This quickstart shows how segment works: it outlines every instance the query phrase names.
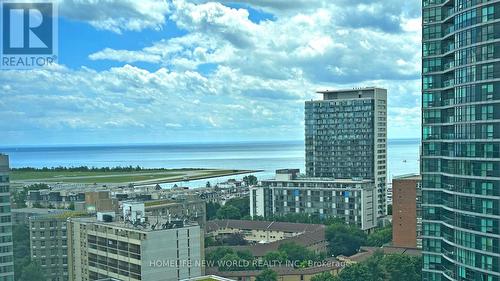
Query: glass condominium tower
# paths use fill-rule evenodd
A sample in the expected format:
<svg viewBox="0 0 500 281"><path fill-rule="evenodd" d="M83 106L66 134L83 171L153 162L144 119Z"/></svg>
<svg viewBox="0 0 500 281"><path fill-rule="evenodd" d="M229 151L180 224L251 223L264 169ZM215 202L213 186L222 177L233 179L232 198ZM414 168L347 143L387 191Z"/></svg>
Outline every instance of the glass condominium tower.
<svg viewBox="0 0 500 281"><path fill-rule="evenodd" d="M14 281L13 251L12 230L10 203L9 173L9 157L0 153L0 281Z"/></svg>
<svg viewBox="0 0 500 281"><path fill-rule="evenodd" d="M423 0L422 93L423 110L422 123L423 257L423 280L500 281L500 275L500 79L500 1L474 0Z"/></svg>

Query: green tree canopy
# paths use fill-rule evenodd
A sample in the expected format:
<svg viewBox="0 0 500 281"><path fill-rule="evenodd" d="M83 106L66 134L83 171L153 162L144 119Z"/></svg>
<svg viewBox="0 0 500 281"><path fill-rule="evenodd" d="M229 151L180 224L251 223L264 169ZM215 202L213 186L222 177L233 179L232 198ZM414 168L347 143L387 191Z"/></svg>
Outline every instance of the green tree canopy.
<svg viewBox="0 0 500 281"><path fill-rule="evenodd" d="M206 254L206 259L209 261L217 261L222 259L225 255L229 254L233 254L234 252L231 248L225 247L219 247L215 249Z"/></svg>
<svg viewBox="0 0 500 281"><path fill-rule="evenodd" d="M270 264L279 263L284 263L286 262L288 257L287 256L284 252L276 251L270 251L272 252L267 252L266 255L262 259Z"/></svg>
<svg viewBox="0 0 500 281"><path fill-rule="evenodd" d="M230 205L225 205L218 209L216 213L216 217L219 219L239 219L241 218L241 214L239 209L237 207Z"/></svg>
<svg viewBox="0 0 500 281"><path fill-rule="evenodd" d="M247 175L249 176L244 176L243 178L243 182L245 182L245 185L249 186L256 185L258 184L258 180L256 176L252 175Z"/></svg>
<svg viewBox="0 0 500 281"><path fill-rule="evenodd" d="M33 262L31 262L31 263L24 267L23 268L21 272L21 275L18 280L23 281L46 281L46 277L44 276L42 267L37 263Z"/></svg>
<svg viewBox="0 0 500 281"><path fill-rule="evenodd" d="M297 244L293 242L286 242L279 245L278 250L278 251L283 253L287 258L290 261L294 262L311 261L315 261L321 258L312 251L301 245Z"/></svg>
<svg viewBox="0 0 500 281"><path fill-rule="evenodd" d="M216 218L216 215L219 208L220 210L220 204L213 202L209 202L207 203L206 204L206 219L208 220L212 220Z"/></svg>
<svg viewBox="0 0 500 281"><path fill-rule="evenodd" d="M337 281L338 279L329 272L326 272L319 274L312 277L311 280L312 281Z"/></svg>
<svg viewBox="0 0 500 281"><path fill-rule="evenodd" d="M395 281L403 280L406 281L417 281L421 280L421 259L419 258L406 255L398 254L390 254L383 257L381 262L381 266L384 267L387 273L387 279L384 280Z"/></svg>
<svg viewBox="0 0 500 281"><path fill-rule="evenodd" d="M277 273L272 270L268 269L267 269L263 271L256 277L256 281L277 281L278 278Z"/></svg>
<svg viewBox="0 0 500 281"><path fill-rule="evenodd" d="M339 274L339 280L342 281L354 281L371 280L371 275L368 268L365 264L361 263L356 263L358 264L353 264L343 269ZM404 280L399 280L402 281L406 281Z"/></svg>
<svg viewBox="0 0 500 281"><path fill-rule="evenodd" d="M326 232L326 238L328 242L329 253L335 256L340 255L350 256L356 253L365 242L366 240L366 234L361 230L356 227L347 225L339 224L334 224L327 227Z"/></svg>
<svg viewBox="0 0 500 281"><path fill-rule="evenodd" d="M366 243L369 246L380 247L392 241L392 226L390 225L388 226L383 228L377 229L372 233L368 235Z"/></svg>
<svg viewBox="0 0 500 281"><path fill-rule="evenodd" d="M250 198L248 197L244 197L240 198L232 198L227 201L224 206L233 206L239 209L240 217L250 215Z"/></svg>
<svg viewBox="0 0 500 281"><path fill-rule="evenodd" d="M350 265L345 268L340 272L335 281L358 281L362 280L377 281L421 281L421 275L422 261L420 257L414 257L403 254L387 254L385 255L381 252L376 252L373 256L363 262ZM314 280L311 281L323 281L322 279Z"/></svg>

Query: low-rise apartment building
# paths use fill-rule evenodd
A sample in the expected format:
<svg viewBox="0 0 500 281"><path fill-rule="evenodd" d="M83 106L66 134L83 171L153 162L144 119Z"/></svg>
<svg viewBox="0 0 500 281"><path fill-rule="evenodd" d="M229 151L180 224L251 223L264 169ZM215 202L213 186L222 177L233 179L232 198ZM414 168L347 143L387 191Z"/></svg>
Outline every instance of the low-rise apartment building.
<svg viewBox="0 0 500 281"><path fill-rule="evenodd" d="M257 216L268 218L290 214L307 214L311 216L316 216L322 219L332 217L343 219L346 223L357 226L363 230L369 230L377 226L376 186L374 181L354 178L350 179L314 178L301 176L298 169L277 170L275 179L261 181L261 186L250 187L250 213L253 218Z"/></svg>
<svg viewBox="0 0 500 281"><path fill-rule="evenodd" d="M250 243L269 243L293 237L314 231L325 227L323 225L315 224L291 223L287 222L265 221L237 220L213 220L207 222L207 225L205 229L206 235L210 237L221 238L225 236L238 233L243 235L244 239Z"/></svg>

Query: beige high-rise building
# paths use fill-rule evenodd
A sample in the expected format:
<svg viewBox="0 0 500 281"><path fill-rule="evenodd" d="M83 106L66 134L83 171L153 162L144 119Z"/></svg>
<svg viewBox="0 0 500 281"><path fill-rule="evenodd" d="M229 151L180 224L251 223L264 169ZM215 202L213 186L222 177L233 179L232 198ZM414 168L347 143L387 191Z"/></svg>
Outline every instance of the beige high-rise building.
<svg viewBox="0 0 500 281"><path fill-rule="evenodd" d="M114 214L108 213L98 213L97 218L72 218L68 220L68 260L69 280L80 281L86 281L110 278L126 281L175 281L202 275L203 239L201 228L197 223L173 222L158 217L144 218L138 218L132 209L132 214L124 215L124 220L114 219Z"/></svg>
<svg viewBox="0 0 500 281"><path fill-rule="evenodd" d="M83 216L87 214L80 212L70 212L62 212L40 215L33 215L29 217L30 243L30 248L31 260L37 263L41 266L43 275L49 280L54 281L68 281L67 236L67 219L71 217Z"/></svg>

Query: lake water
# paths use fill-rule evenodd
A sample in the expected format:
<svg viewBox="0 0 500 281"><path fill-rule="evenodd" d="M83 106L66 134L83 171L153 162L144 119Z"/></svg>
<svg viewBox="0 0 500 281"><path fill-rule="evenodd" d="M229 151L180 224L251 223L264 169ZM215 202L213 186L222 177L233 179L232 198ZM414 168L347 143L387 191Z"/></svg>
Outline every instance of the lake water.
<svg viewBox="0 0 500 281"><path fill-rule="evenodd" d="M304 143L300 141L277 141L273 142L250 142L199 144L130 145L89 146L37 147L8 147L0 148L0 152L10 155L11 167L28 167L89 166L102 167L109 166L139 166L147 168L212 168L265 170L256 175L260 178L272 178L276 169L289 168L299 168L304 171ZM420 170L418 160L420 140L416 139L390 139L388 143L388 178L398 175L410 173L416 173ZM206 180L190 182L191 186L198 184L205 184ZM227 177L209 180L214 183L228 178Z"/></svg>

